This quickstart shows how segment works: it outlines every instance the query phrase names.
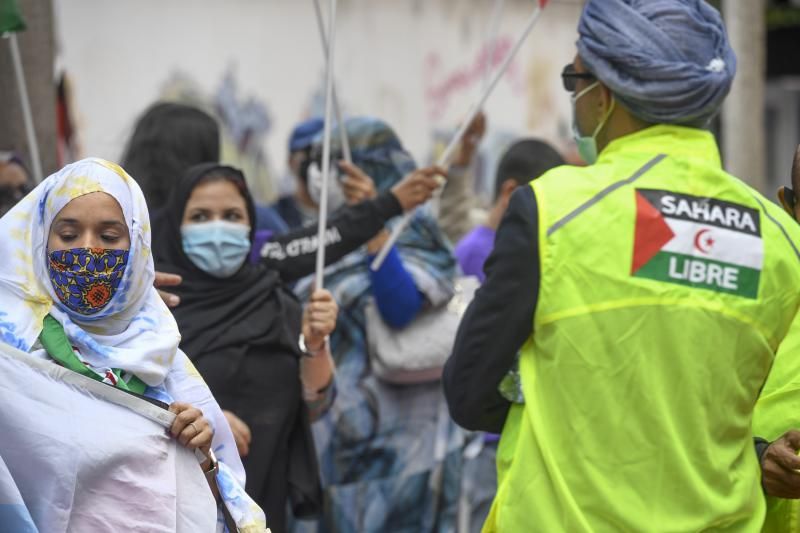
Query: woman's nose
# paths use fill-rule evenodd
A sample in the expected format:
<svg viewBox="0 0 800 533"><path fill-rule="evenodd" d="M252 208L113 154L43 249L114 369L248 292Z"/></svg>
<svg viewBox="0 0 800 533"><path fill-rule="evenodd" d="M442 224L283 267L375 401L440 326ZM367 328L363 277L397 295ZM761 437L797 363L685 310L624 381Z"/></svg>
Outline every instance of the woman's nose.
<svg viewBox="0 0 800 533"><path fill-rule="evenodd" d="M106 248L102 240L99 235L96 235L90 232L87 232L78 239L77 247L86 248Z"/></svg>

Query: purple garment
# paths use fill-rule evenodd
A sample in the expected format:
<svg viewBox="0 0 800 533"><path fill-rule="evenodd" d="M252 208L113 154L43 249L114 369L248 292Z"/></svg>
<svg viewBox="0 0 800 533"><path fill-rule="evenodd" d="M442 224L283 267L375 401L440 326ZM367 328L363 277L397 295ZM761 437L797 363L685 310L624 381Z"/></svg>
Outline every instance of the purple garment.
<svg viewBox="0 0 800 533"><path fill-rule="evenodd" d="M264 244L272 239L274 235L274 231L267 229L255 230L254 237L249 256L249 262L252 264L258 264L261 258L260 252Z"/></svg>
<svg viewBox="0 0 800 533"><path fill-rule="evenodd" d="M462 239L455 248L455 255L462 270L465 275L478 277L481 283L485 281L484 264L493 249L496 231L489 227L483 226L478 226L465 236Z"/></svg>

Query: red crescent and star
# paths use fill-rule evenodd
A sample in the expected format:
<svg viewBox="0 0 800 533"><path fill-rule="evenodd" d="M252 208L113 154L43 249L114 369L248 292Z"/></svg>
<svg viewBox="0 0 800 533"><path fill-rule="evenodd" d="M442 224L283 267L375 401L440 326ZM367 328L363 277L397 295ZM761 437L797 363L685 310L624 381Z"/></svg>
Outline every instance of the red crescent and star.
<svg viewBox="0 0 800 533"><path fill-rule="evenodd" d="M710 252L712 247L715 242L711 235L703 237L711 231L708 229L702 229L696 233L694 240L694 247L702 253L707 254Z"/></svg>

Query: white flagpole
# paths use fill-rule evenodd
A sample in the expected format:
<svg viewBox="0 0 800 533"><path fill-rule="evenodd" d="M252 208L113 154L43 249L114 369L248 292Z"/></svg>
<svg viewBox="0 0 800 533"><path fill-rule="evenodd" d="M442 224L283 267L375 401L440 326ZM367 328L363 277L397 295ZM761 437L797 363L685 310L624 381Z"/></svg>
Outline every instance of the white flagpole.
<svg viewBox="0 0 800 533"><path fill-rule="evenodd" d="M504 0L495 0L491 12L484 45L486 52L484 56L483 73L483 77L480 92L485 91L490 82L493 69L493 62L496 49L497 35L499 31L499 24L504 6ZM429 203L432 215L438 218L440 211L440 204L441 198L444 188L444 180L441 180L440 187L434 193Z"/></svg>
<svg viewBox="0 0 800 533"><path fill-rule="evenodd" d="M328 192L330 172L330 159L332 116L334 56L336 9L337 0L330 0L329 25L328 33L329 37L329 44L327 48L325 118L323 137L322 175L322 183L319 210L318 233L316 262L315 289L322 289L324 280L325 256L325 238L327 222L328 198ZM341 130L343 125L339 125Z"/></svg>
<svg viewBox="0 0 800 533"><path fill-rule="evenodd" d="M484 65L483 80L483 89L487 86L490 80L491 73L493 69L493 61L496 49L497 35L498 37L500 18L504 9L504 0L495 0L491 13L486 44L488 51L487 59Z"/></svg>
<svg viewBox="0 0 800 533"><path fill-rule="evenodd" d="M352 163L352 159L349 141L338 99L335 83L333 81L332 98L333 106L337 121L340 141L344 159L347 163ZM318 28L324 55L328 57L328 41L325 30L321 11L319 3L319 0L313 0Z"/></svg>
<svg viewBox="0 0 800 533"><path fill-rule="evenodd" d="M444 167L447 166L461 138L484 105L486 101L506 71L537 21L542 12L542 4L538 4L528 21L524 30L485 90L478 101L474 104L447 147L437 161L437 165ZM394 244L410 222L414 215L413 211L405 214L393 230L380 252L372 262L371 269L376 272L380 267Z"/></svg>
<svg viewBox="0 0 800 533"><path fill-rule="evenodd" d="M37 184L41 182L43 177L39 148L35 131L27 88L16 33L12 32L5 36L9 40L11 56L19 93L24 125L25 127L28 147L30 152L31 165L34 179Z"/></svg>

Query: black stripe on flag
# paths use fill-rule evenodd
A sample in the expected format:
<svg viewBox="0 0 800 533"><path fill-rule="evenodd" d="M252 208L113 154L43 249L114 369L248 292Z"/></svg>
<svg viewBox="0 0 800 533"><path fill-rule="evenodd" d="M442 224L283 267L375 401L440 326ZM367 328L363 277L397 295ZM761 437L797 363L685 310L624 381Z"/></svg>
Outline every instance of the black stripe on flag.
<svg viewBox="0 0 800 533"><path fill-rule="evenodd" d="M761 233L760 222L760 212L756 209L718 199L681 194L670 191L650 189L636 189L640 194L660 212L664 217L694 222L741 232L760 237Z"/></svg>

